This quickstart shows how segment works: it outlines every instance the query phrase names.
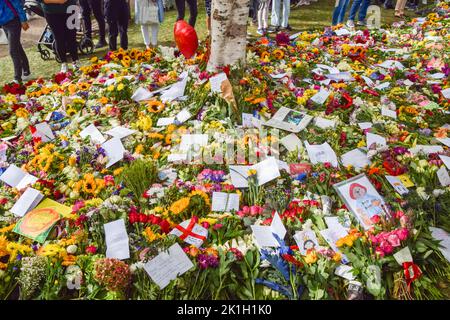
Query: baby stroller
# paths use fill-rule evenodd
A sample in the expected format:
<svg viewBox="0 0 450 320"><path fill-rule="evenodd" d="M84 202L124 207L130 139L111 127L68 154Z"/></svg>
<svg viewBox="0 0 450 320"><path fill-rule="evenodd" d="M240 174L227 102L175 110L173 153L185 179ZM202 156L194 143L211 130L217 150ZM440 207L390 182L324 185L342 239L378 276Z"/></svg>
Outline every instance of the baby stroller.
<svg viewBox="0 0 450 320"><path fill-rule="evenodd" d="M47 61L51 59L51 54L53 54L57 62L60 63L61 61L57 53L56 48L56 43L52 32L50 27L47 24L40 38L40 39L37 43L37 47L42 59ZM84 27L82 20L81 12L79 17L80 21L80 27L77 31L77 42L78 48L81 53L86 55L91 54L94 50L94 44L92 40L85 36ZM33 13L41 17L44 17L44 13L39 3L35 0L25 0L24 7L25 11L29 13Z"/></svg>

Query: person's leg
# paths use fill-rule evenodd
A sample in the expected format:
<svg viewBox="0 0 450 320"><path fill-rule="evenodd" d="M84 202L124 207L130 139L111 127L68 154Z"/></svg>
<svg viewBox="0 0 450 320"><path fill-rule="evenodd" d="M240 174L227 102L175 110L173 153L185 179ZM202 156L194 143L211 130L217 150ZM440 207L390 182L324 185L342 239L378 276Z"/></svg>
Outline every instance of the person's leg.
<svg viewBox="0 0 450 320"><path fill-rule="evenodd" d="M53 34L56 46L56 50L59 57L62 63L67 63L67 57L66 40L65 29L67 28L66 23L65 14L60 14L55 13L51 14L47 14L45 15L47 22L51 29Z"/></svg>
<svg viewBox="0 0 450 320"><path fill-rule="evenodd" d="M10 22L4 25L3 29L5 32L8 42L10 55L13 62L14 70L14 80L19 82L22 81L22 64L19 47L21 46L20 42L21 26L19 19L15 19Z"/></svg>
<svg viewBox="0 0 450 320"><path fill-rule="evenodd" d="M185 0L175 0L176 7L177 11L177 21L182 20L184 20L185 14Z"/></svg>
<svg viewBox="0 0 450 320"><path fill-rule="evenodd" d="M353 0L350 10L348 20L350 21L354 21L355 19L356 13L360 10L361 4L363 0Z"/></svg>
<svg viewBox="0 0 450 320"><path fill-rule="evenodd" d="M105 19L102 8L102 0L89 0L90 2L90 6L92 9L92 11L96 20L98 24L99 30L99 41L102 45L106 43L105 36Z"/></svg>
<svg viewBox="0 0 450 320"><path fill-rule="evenodd" d="M361 6L359 11L358 20L361 22L365 21L368 9L368 8L370 5L371 1L369 0L362 0Z"/></svg>
<svg viewBox="0 0 450 320"><path fill-rule="evenodd" d="M124 0L119 0L119 5L118 26L120 37L120 44L123 49L127 50L128 48L128 33L127 35L128 30L129 12L129 8L128 3Z"/></svg>
<svg viewBox="0 0 450 320"><path fill-rule="evenodd" d="M283 9L282 22L281 24L282 28L287 28L289 23L290 7L290 0L283 0Z"/></svg>
<svg viewBox="0 0 450 320"><path fill-rule="evenodd" d="M88 0L81 0L79 1L82 11L82 15L85 28L85 34L90 40L92 37L92 32L91 13L91 8L89 3Z"/></svg>
<svg viewBox="0 0 450 320"><path fill-rule="evenodd" d="M271 21L271 25L275 27L279 27L280 25L280 0L272 0L272 8Z"/></svg>
<svg viewBox="0 0 450 320"><path fill-rule="evenodd" d="M150 45L150 39L149 30L149 25L147 25L143 24L142 26L141 24L141 30L143 37L145 46L148 48Z"/></svg>
<svg viewBox="0 0 450 320"><path fill-rule="evenodd" d="M65 36L67 50L71 57L73 63L77 62L79 60L78 53L78 45L76 37L77 29L75 28L68 28L66 23L64 23L62 27L63 27ZM70 16L69 14L65 14L64 21L68 20Z"/></svg>
<svg viewBox="0 0 450 320"><path fill-rule="evenodd" d="M404 9L406 2L406 0L397 0L395 8L395 14L396 16L400 16L404 14Z"/></svg>
<svg viewBox="0 0 450 320"><path fill-rule="evenodd" d="M105 15L109 28L109 49L112 51L118 50L117 49L118 23L117 20L118 7L116 4L116 0L105 0Z"/></svg>
<svg viewBox="0 0 450 320"><path fill-rule="evenodd" d="M332 25L334 26L338 24L339 17L342 5L342 3L346 0L336 0L336 2L332 17Z"/></svg>
<svg viewBox="0 0 450 320"><path fill-rule="evenodd" d="M338 20L338 24L340 24L344 22L346 11L348 6L349 0L343 0L341 9L339 15Z"/></svg>
<svg viewBox="0 0 450 320"><path fill-rule="evenodd" d="M156 47L158 43L158 39L159 25L158 23L155 23L151 25L152 32L152 36L151 43L153 47Z"/></svg>
<svg viewBox="0 0 450 320"><path fill-rule="evenodd" d="M189 24L193 27L195 27L196 20L197 16L198 9L197 8L197 0L186 0L188 3L189 8L190 12Z"/></svg>
<svg viewBox="0 0 450 320"><path fill-rule="evenodd" d="M30 71L29 61L21 43L19 42L20 46L19 47L19 55L21 60L22 70L22 74L26 76L29 76L31 72Z"/></svg>
<svg viewBox="0 0 450 320"><path fill-rule="evenodd" d="M269 0L266 0L263 6L262 13L262 22L264 31L266 31L268 29L268 25L269 7Z"/></svg>

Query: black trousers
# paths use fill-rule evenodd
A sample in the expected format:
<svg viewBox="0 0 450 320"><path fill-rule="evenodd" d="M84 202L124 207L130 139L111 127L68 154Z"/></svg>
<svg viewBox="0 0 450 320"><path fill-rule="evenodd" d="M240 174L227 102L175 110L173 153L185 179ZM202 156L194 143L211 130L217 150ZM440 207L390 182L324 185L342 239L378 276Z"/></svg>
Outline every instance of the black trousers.
<svg viewBox="0 0 450 320"><path fill-rule="evenodd" d="M47 22L51 29L55 39L56 45L56 50L58 55L60 59L63 63L67 63L67 53L69 53L73 61L78 61L78 52L76 36L76 28L69 29L66 22L70 18L71 14L65 13L46 13L45 16Z"/></svg>
<svg viewBox="0 0 450 320"><path fill-rule="evenodd" d="M79 0L82 11L83 19L86 31L86 36L91 39L92 37L92 31L91 14L93 14L97 22L99 27L99 31L100 41L105 41L105 18L103 12L102 4L102 0Z"/></svg>
<svg viewBox="0 0 450 320"><path fill-rule="evenodd" d="M129 6L126 0L105 0L105 14L107 22L109 26L109 48L113 51L117 50L117 37L120 33L120 45L124 50L128 49L128 37L127 33L128 29L128 22L130 15Z"/></svg>
<svg viewBox="0 0 450 320"><path fill-rule="evenodd" d="M177 18L177 22L179 20L184 20L185 14L185 2L187 2L189 7L190 12L189 23L192 27L196 27L195 26L197 15L197 0L175 0L176 5L178 14Z"/></svg>
<svg viewBox="0 0 450 320"><path fill-rule="evenodd" d="M22 31L20 20L16 18L2 26L8 40L9 50L10 55L13 61L14 71L14 79L18 81L22 81L22 73L29 74L30 72L29 62L24 50L20 41L21 37L21 29Z"/></svg>

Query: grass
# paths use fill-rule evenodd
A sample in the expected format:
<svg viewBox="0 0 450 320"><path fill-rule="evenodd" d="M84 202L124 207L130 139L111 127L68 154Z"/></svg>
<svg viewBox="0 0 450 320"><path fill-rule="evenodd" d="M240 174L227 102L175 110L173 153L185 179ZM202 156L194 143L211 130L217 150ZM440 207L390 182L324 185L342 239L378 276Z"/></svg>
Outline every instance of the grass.
<svg viewBox="0 0 450 320"><path fill-rule="evenodd" d="M291 9L290 24L294 30L293 32L322 28L331 24L331 17L334 6L334 1L320 0L314 3L309 6L304 6L295 9ZM59 71L59 65L54 59L47 61L42 60L36 46L25 49L30 62L31 70L34 76L49 77ZM159 33L159 44L166 46L174 46L173 35L173 29L176 19L176 11L172 10L167 12ZM13 80L13 65L9 55L0 59L0 84ZM207 35L206 22L206 15L203 1L199 1L199 7L196 28L200 40L205 39ZM129 48L144 48L143 40L141 35L140 28L132 22L130 26L128 34L129 38ZM382 9L382 24L388 24L394 22L393 10L386 10ZM103 57L107 52L107 47L102 50L98 50L89 56L81 56L81 62L86 63L90 57L94 56ZM256 27L249 25L249 32L256 37Z"/></svg>

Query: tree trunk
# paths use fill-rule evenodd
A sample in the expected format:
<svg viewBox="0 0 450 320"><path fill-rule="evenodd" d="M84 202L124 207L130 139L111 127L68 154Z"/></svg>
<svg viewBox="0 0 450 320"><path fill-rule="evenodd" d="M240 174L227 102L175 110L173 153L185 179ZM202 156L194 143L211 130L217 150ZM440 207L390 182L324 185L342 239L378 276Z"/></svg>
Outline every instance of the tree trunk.
<svg viewBox="0 0 450 320"><path fill-rule="evenodd" d="M249 0L212 0L211 29L211 53L208 65L208 71L215 71L218 67L223 66L238 64L244 65L246 60L246 51L247 23L249 11Z"/></svg>

